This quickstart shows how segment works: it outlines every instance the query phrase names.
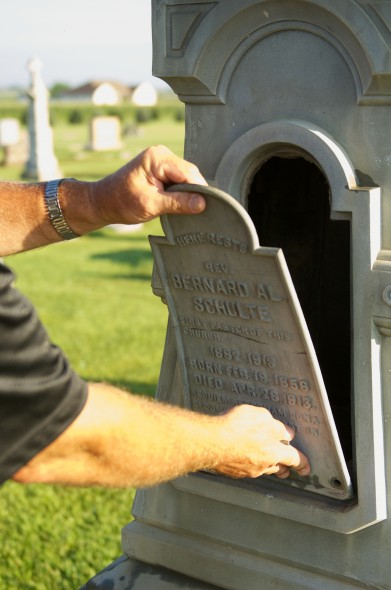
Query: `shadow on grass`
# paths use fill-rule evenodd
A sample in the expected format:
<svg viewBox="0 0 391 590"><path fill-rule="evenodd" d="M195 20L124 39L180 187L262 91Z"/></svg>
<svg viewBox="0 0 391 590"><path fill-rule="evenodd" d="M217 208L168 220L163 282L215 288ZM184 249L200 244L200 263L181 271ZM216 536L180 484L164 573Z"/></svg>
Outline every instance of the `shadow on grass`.
<svg viewBox="0 0 391 590"><path fill-rule="evenodd" d="M100 239L104 238L110 241L120 241L125 244L131 242L138 241L148 241L148 235L156 235L164 237L162 230L153 231L149 234L144 233L139 230L132 232L127 233L125 232L117 232L113 230L112 231L109 227L105 227L98 230L96 230L90 233L85 237L91 238ZM158 228L154 228L155 230Z"/></svg>
<svg viewBox="0 0 391 590"><path fill-rule="evenodd" d="M152 272L144 273L137 273L129 272L128 274L122 273L108 273L104 274L104 278L108 280L114 279L113 280L146 281L151 282L152 278ZM102 273L83 273L83 277L86 277L90 279L97 279L102 280Z"/></svg>
<svg viewBox="0 0 391 590"><path fill-rule="evenodd" d="M130 263L133 266L137 266L144 263L144 262L152 260L152 253L150 250L143 248L134 248L112 252L101 253L92 255L92 259L103 260L109 260L115 262L115 263L128 264Z"/></svg>
<svg viewBox="0 0 391 590"><path fill-rule="evenodd" d="M98 260L109 261L118 264L125 265L132 268L136 268L152 261L153 258L150 250L139 248L132 248L134 249L120 250L121 251L93 254L91 257L92 260ZM151 272L149 272L136 275L133 273L128 275L120 274L113 274L109 276L112 278L128 278L144 280L151 280Z"/></svg>

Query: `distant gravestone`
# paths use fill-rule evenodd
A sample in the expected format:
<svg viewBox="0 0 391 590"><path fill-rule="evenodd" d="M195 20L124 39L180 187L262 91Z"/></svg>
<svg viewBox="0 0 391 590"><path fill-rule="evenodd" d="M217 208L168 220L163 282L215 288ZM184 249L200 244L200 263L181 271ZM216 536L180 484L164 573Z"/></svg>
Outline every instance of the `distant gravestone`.
<svg viewBox="0 0 391 590"><path fill-rule="evenodd" d="M27 94L29 99L28 122L30 146L29 147L29 156L23 176L25 178L41 181L54 179L62 176L57 159L54 153L53 140L53 135L49 120L48 92L41 76L42 63L36 58L27 63L31 76L31 86Z"/></svg>
<svg viewBox="0 0 391 590"><path fill-rule="evenodd" d="M4 118L0 120L0 147L5 147L17 144L20 139L20 128L19 121L14 118Z"/></svg>
<svg viewBox="0 0 391 590"><path fill-rule="evenodd" d="M22 129L19 141L17 143L8 145L4 147L3 165L22 164L26 163L28 159L29 155L29 140L27 132Z"/></svg>
<svg viewBox="0 0 391 590"><path fill-rule="evenodd" d="M117 150L122 147L121 134L121 126L120 119L115 116L100 116L94 117L91 121L90 130L90 149L94 151L104 151Z"/></svg>
<svg viewBox="0 0 391 590"><path fill-rule="evenodd" d="M0 120L0 146L3 150L3 154L2 165L19 164L25 163L27 161L29 153L29 145L27 133L23 130L20 129L20 125L18 120L14 118L5 118Z"/></svg>

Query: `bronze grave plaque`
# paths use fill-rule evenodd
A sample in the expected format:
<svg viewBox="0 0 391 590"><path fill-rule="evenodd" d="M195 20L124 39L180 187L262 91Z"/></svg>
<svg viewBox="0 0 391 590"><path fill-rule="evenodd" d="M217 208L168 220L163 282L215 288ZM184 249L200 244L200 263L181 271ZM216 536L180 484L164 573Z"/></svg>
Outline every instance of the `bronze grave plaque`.
<svg viewBox="0 0 391 590"><path fill-rule="evenodd" d="M353 497L352 488L319 366L309 333L282 251L277 248L260 246L256 230L247 212L234 198L216 189L191 185L178 185L175 190L200 192L206 197L207 207L203 213L193 216L170 215L161 218L165 237L150 237L151 246L176 335L177 349L184 387L185 404L188 408L210 414L218 414L235 405L243 403L266 407L275 418L291 426L295 432L294 445L308 455L312 470L308 477L300 477L295 472L281 485L289 485L334 498L344 500Z"/></svg>

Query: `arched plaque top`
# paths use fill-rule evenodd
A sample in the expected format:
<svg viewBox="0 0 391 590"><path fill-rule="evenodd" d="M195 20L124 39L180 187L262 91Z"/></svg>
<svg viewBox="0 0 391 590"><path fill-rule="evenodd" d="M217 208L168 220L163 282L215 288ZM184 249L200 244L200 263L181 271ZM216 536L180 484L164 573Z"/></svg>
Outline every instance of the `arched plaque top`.
<svg viewBox="0 0 391 590"><path fill-rule="evenodd" d="M387 23L387 13L377 11L369 2L359 4L350 0L316 0L304 3L297 0L268 0L264 2L198 2L181 0L180 4L173 1L164 4L164 11L158 9L154 23L154 74L167 82L184 102L207 102L224 103L229 82L236 67L244 55L252 46L268 36L286 31L296 30L318 35L328 42L339 52L350 68L356 85L357 101L361 104L388 104L391 100L391 53L389 44L391 23ZM170 44L173 37L171 29L167 30L166 22L175 22L188 28L183 31L177 31L175 36L182 39L180 55ZM183 15L188 12L189 16L186 20ZM181 14L181 19L174 17Z"/></svg>
<svg viewBox="0 0 391 590"><path fill-rule="evenodd" d="M190 192L194 192L202 195L208 198L209 206L211 206L211 202L215 201L219 202L219 213L225 215L229 213L231 217L237 216L237 223L234 227L234 232L238 232L236 238L240 240L240 234L247 234L249 245L245 251L253 251L260 247L258 235L250 216L238 201L226 192L217 188L202 185L190 184L178 184L169 188L169 191ZM174 215L165 215L161 217L162 226L166 236L175 245L175 237L178 227L183 228L184 224L184 220L182 216ZM189 225L193 225L191 221L194 217L189 219Z"/></svg>

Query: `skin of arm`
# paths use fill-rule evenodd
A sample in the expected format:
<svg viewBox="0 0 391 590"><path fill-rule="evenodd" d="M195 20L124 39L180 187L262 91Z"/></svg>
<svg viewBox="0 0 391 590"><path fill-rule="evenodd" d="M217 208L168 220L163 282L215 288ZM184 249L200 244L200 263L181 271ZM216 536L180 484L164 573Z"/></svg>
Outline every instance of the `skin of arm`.
<svg viewBox="0 0 391 590"><path fill-rule="evenodd" d="M88 400L80 415L61 435L14 475L16 481L27 483L32 482L58 483L74 485L149 486L199 469L211 469L232 477L252 477L274 473L283 478L289 476L289 467L296 468L301 475L307 475L310 469L307 458L287 443L293 433L264 409L251 406L238 406L221 416L213 417L154 402L142 397L128 394L106 385L90 384ZM147 221L166 213L200 213L206 206L202 196L190 193L167 193L164 186L175 183L207 184L196 166L176 156L162 145L148 149L113 174L93 183L67 179L59 186L59 199L64 216L73 231L81 235L113 223L133 224ZM0 182L0 256L32 249L62 240L48 219L44 201L45 183L28 184Z"/></svg>
<svg viewBox="0 0 391 590"><path fill-rule="evenodd" d="M183 193L169 193L164 190L165 185L181 183L207 184L195 165L176 156L164 146L155 146L147 149L115 173L95 182L85 182L69 179L64 180L59 187L59 199L65 219L76 234L82 235L113 223L134 224L147 221L166 213L199 213L205 208L205 201L200 195ZM44 198L46 183L34 183L0 182L0 257L57 242L62 240L48 219Z"/></svg>
<svg viewBox="0 0 391 590"><path fill-rule="evenodd" d="M221 416L209 416L154 401L148 398L127 393L106 384L90 384L87 404L79 416L69 428L14 475L13 480L23 483L44 483L85 486L98 485L117 487L147 487L202 469L214 470L230 477L257 477L261 475L274 473L281 477L289 476L289 467L293 467L302 475L307 475L310 469L307 457L288 444L293 434L280 422L274 419L266 409L244 405L238 406Z"/></svg>

